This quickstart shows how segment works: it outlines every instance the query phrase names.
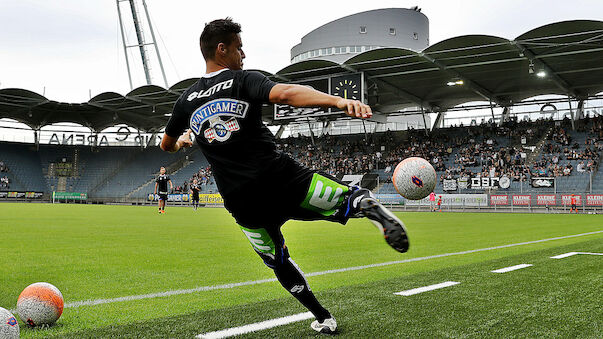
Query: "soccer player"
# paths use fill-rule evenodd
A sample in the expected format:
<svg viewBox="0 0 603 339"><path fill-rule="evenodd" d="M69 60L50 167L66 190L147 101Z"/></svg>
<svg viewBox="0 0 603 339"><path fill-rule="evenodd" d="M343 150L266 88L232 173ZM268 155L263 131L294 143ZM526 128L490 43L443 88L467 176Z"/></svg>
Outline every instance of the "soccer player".
<svg viewBox="0 0 603 339"><path fill-rule="evenodd" d="M167 186L170 185L170 190L172 190L173 186L172 182L167 174L166 176L166 171L165 167L161 167L159 176L156 179L154 194L157 194L159 191L159 202L158 200L159 213L161 214L165 213L165 205L168 198L168 190Z"/></svg>
<svg viewBox="0 0 603 339"><path fill-rule="evenodd" d="M432 213L436 211L435 202L436 198L436 194L433 192L431 192L429 196L430 205Z"/></svg>
<svg viewBox="0 0 603 339"><path fill-rule="evenodd" d="M194 179L192 184L190 186L190 194L192 195L192 199L193 209L196 210L197 210L199 202L199 191L200 191L197 179Z"/></svg>
<svg viewBox="0 0 603 339"><path fill-rule="evenodd" d="M571 194L570 202L571 204L570 213L572 213L572 211L575 211L575 213L578 213L577 205L576 200L577 200L575 194Z"/></svg>
<svg viewBox="0 0 603 339"><path fill-rule="evenodd" d="M286 104L297 107L334 107L355 118L371 118L371 108L359 101L329 95L305 86L275 83L259 73L242 70L244 56L240 25L228 18L213 21L206 25L200 37L200 48L206 63L206 73L182 94L175 104L160 146L165 151L173 152L192 145L190 134L194 133L196 142L211 165L216 182L226 208L233 216L251 245L267 266L273 270L281 285L313 313L316 319L310 327L320 333L335 333L337 326L334 316L317 301L302 272L290 256L280 228L288 220L327 220L345 224L350 217L367 217L376 225L389 245L399 252L407 251L409 244L403 223L377 201L369 190L357 187L350 187L333 177L304 167L284 153L277 151L273 135L261 121L262 105L271 103Z"/></svg>
<svg viewBox="0 0 603 339"><path fill-rule="evenodd" d="M442 196L440 195L438 196L437 205L437 209L440 213L442 210L441 211L442 200Z"/></svg>

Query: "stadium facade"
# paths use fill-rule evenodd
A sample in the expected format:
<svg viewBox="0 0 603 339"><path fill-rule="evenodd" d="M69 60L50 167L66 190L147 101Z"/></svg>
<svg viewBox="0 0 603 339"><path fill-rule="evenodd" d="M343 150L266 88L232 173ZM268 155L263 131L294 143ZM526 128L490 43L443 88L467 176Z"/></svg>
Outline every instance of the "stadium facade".
<svg viewBox="0 0 603 339"><path fill-rule="evenodd" d="M325 24L313 30L301 38L301 42L291 49L291 62L293 63L305 60L320 59L341 63L358 54L374 49L388 47L396 47L419 51L429 46L429 19L415 7L410 9L400 8L389 8L372 10L349 15Z"/></svg>

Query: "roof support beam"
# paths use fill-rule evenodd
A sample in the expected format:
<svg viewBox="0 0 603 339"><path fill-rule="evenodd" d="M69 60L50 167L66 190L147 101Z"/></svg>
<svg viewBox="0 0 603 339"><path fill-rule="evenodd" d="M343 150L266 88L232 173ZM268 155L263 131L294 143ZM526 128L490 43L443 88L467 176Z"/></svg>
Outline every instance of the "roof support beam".
<svg viewBox="0 0 603 339"><path fill-rule="evenodd" d="M555 84L558 87L565 92L568 96L579 97L578 93L572 89L570 85L556 73L540 58L531 51L520 42L516 41L511 41L511 44L519 51L520 55L522 54L529 59L532 60L538 59L538 61L542 66L547 75Z"/></svg>
<svg viewBox="0 0 603 339"><path fill-rule="evenodd" d="M275 133L275 137L276 139L280 139L286 128L286 125L280 125L280 126L276 134Z"/></svg>
<svg viewBox="0 0 603 339"><path fill-rule="evenodd" d="M454 78L458 78L463 80L465 86L475 93L483 98L488 101L494 102L500 105L502 105L501 101L491 92L478 84L469 79L465 77L460 73L451 69L447 66L427 55L422 52L418 54L423 58L439 68L442 71L448 74Z"/></svg>
<svg viewBox="0 0 603 339"><path fill-rule="evenodd" d="M438 112L433 125L431 129L432 131L438 128L439 128L443 127L443 123L445 116L446 112L445 111L442 111Z"/></svg>

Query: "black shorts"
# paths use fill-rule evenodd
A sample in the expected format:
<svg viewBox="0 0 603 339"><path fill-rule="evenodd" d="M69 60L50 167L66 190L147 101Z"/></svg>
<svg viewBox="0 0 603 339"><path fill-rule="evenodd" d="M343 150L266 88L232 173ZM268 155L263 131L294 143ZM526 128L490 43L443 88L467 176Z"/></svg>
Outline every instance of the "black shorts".
<svg viewBox="0 0 603 339"><path fill-rule="evenodd" d="M244 185L234 192L223 197L225 207L233 216L239 225L251 229L263 228L268 229L277 229L290 219L303 220L329 220L343 223L347 222L347 218L338 213L335 209L340 208L350 191L348 186L332 176L306 168L285 154L281 154L276 166L262 174L259 180ZM309 190L316 187L317 178L322 181L320 187L333 186L332 192L341 192L331 210L319 210L313 206L308 205ZM332 195L334 203L336 195Z"/></svg>
<svg viewBox="0 0 603 339"><path fill-rule="evenodd" d="M199 200L199 194L197 193L193 193L192 198L193 201L198 202Z"/></svg>
<svg viewBox="0 0 603 339"><path fill-rule="evenodd" d="M159 196L159 200L167 201L168 199L168 195L164 193L160 193Z"/></svg>
<svg viewBox="0 0 603 339"><path fill-rule="evenodd" d="M571 209L577 209L577 208L576 204L571 204Z"/></svg>

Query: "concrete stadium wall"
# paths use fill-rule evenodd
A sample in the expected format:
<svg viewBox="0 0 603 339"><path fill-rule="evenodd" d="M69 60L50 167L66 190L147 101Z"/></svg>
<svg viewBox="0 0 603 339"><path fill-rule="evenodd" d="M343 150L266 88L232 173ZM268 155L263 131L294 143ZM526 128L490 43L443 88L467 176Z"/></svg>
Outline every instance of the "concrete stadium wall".
<svg viewBox="0 0 603 339"><path fill-rule="evenodd" d="M419 51L429 46L429 20L424 14L414 10L401 8L386 8L357 13L330 22L319 27L302 37L301 42L291 49L291 59L305 52L326 48L344 46L366 46L399 47ZM359 53L355 51L342 54L323 55L307 58L308 59L324 59L340 63ZM361 26L366 28L365 34L361 32ZM396 34L390 34L390 29L394 29Z"/></svg>

